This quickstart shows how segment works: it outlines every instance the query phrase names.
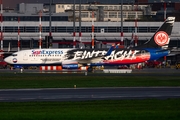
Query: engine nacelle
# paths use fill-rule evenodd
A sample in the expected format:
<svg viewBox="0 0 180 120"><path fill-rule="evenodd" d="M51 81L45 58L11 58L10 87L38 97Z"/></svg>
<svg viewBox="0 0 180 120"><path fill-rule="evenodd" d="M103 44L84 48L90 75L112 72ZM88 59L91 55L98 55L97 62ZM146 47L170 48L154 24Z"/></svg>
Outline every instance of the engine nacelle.
<svg viewBox="0 0 180 120"><path fill-rule="evenodd" d="M65 69L74 69L83 70L87 70L89 68L87 66L83 66L80 64L62 64L62 68Z"/></svg>
<svg viewBox="0 0 180 120"><path fill-rule="evenodd" d="M78 69L79 68L78 64L62 64L62 68L65 69Z"/></svg>
<svg viewBox="0 0 180 120"><path fill-rule="evenodd" d="M19 65L14 65L13 68L16 69L20 69L24 67L20 65Z"/></svg>

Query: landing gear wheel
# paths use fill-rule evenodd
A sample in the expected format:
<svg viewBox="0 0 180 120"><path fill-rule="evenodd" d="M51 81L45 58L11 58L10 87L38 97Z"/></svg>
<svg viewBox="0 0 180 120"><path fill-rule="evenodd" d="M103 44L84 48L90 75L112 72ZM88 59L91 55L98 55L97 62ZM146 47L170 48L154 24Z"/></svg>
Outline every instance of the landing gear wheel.
<svg viewBox="0 0 180 120"><path fill-rule="evenodd" d="M93 70L93 68L92 67L88 67L87 71L90 72L94 71Z"/></svg>

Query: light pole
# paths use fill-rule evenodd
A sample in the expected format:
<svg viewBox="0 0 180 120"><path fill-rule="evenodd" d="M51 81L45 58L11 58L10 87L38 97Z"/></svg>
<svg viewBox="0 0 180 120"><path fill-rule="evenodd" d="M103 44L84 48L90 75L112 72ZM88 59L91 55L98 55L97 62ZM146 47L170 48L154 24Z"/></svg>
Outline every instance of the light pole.
<svg viewBox="0 0 180 120"><path fill-rule="evenodd" d="M75 14L75 0L74 0L73 7L73 48L77 47L76 46L75 39L76 34L75 29L75 17L76 19Z"/></svg>
<svg viewBox="0 0 180 120"><path fill-rule="evenodd" d="M95 10L96 12L98 8L95 6L95 2L93 7L92 5L91 7L91 5L90 3L89 10L90 12L91 10L92 18L92 36L91 34L92 42L91 40L92 49L96 48L95 47L95 42L94 38L95 40L94 27L94 23L95 19L94 21L95 15Z"/></svg>
<svg viewBox="0 0 180 120"><path fill-rule="evenodd" d="M123 0L121 0L121 41L120 44L122 48L123 46Z"/></svg>
<svg viewBox="0 0 180 120"><path fill-rule="evenodd" d="M51 22L52 9L51 11L52 7L51 9L52 4L52 0L49 0L49 35L48 40L49 38L49 42L48 45L49 43L49 48L53 47L52 46L52 29L50 28L52 28L51 24L52 20Z"/></svg>
<svg viewBox="0 0 180 120"><path fill-rule="evenodd" d="M81 44L81 35L82 37L81 28L81 0L79 2L79 41Z"/></svg>

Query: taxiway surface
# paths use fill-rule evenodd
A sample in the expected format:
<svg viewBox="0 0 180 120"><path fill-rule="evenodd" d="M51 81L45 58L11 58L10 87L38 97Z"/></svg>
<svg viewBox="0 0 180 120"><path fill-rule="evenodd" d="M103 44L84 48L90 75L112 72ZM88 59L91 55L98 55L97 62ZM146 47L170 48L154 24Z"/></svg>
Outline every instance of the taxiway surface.
<svg viewBox="0 0 180 120"><path fill-rule="evenodd" d="M77 101L96 100L108 100L127 99L140 99L155 98L159 99L176 98L180 98L180 87L119 87L117 88L75 88L67 89L69 88L62 89L64 88L56 88L36 89L1 89L0 92L0 102L14 102L39 101Z"/></svg>

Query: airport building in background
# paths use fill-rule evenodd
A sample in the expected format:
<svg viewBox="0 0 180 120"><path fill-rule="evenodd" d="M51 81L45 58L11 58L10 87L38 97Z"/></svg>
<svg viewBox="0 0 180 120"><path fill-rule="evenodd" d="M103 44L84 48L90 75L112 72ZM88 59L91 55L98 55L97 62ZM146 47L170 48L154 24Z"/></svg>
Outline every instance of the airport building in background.
<svg viewBox="0 0 180 120"><path fill-rule="evenodd" d="M40 3L30 4L20 3L17 10L9 9L3 9L3 50L6 51L18 51L18 41L20 41L20 49L30 49L39 48L39 42L41 37L42 43L42 48L47 48L49 43L48 39L50 28L50 21L49 12L50 4L38 4ZM123 38L125 47L129 46L131 41L134 37L136 27L137 27L137 36L138 40L137 44L140 45L147 41L156 31L162 24L164 20L164 11L166 13L166 17L171 16L176 16L176 21L172 32L171 39L170 47L180 47L180 31L179 33L180 28L179 9L177 6L180 3L166 3L166 11L164 9L164 2L151 4L142 2L139 0L138 3L127 3L123 5L123 30L124 34ZM92 9L95 14L94 19L94 30L95 48L105 48L114 43L119 43L121 40L121 10L120 12L121 6L120 4L103 4L96 2L91 3L85 3L81 4L81 28L79 21L79 4L75 4L75 30L76 34L75 38L76 42L76 47L79 47L79 32L82 31L82 39L83 47L87 48L91 48L92 32ZM52 23L51 21L52 40L53 38L52 45L53 48L73 48L73 19L74 21L73 12L73 4L52 3L51 9L52 13L51 17ZM137 17L137 26L135 25L135 21Z"/></svg>

